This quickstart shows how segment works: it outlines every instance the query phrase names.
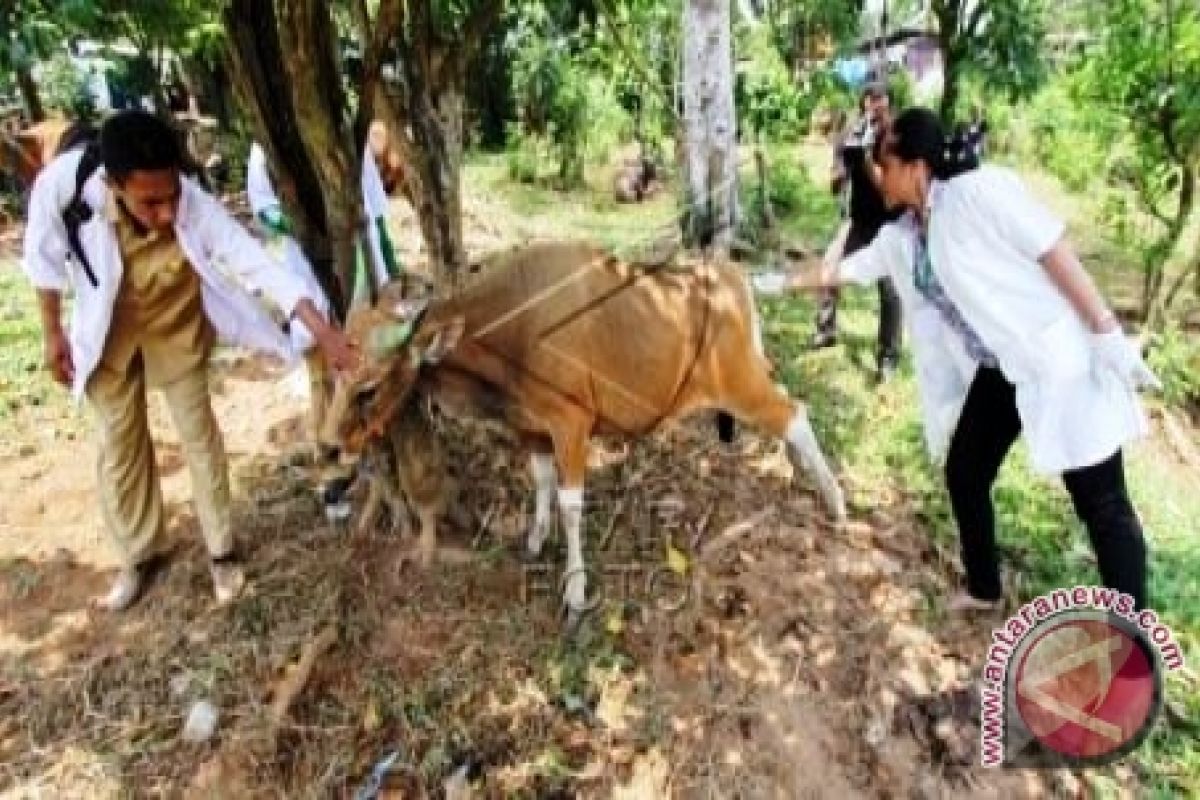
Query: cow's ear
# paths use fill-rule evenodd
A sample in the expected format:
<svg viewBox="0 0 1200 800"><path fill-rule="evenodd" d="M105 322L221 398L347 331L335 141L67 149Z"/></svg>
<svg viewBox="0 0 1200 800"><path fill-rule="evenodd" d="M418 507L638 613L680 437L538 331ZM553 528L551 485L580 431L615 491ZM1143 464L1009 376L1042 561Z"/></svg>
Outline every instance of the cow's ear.
<svg viewBox="0 0 1200 800"><path fill-rule="evenodd" d="M465 329L465 321L463 317L457 316L438 327L433 333L431 339L422 352L422 359L427 363L436 363L456 348L462 337Z"/></svg>

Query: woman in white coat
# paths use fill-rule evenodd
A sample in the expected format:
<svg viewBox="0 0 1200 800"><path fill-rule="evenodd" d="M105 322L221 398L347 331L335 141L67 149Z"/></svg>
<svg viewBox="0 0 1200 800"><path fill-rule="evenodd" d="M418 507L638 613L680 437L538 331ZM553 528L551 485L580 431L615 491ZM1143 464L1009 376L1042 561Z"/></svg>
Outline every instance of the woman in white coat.
<svg viewBox="0 0 1200 800"><path fill-rule="evenodd" d="M1020 432L1024 432L1034 470L1043 474L1061 474L1078 514L1089 532L1104 584L1131 595L1140 608L1146 601L1146 554L1140 524L1126 491L1121 447L1147 430L1136 389L1158 384L1065 239L1063 222L1033 198L1012 172L991 165L968 170L965 161L952 156L938 118L926 108L912 108L897 117L877 149L886 203L908 210L899 220L885 226L870 246L838 264L824 263L819 271L793 275L791 288L817 288L846 282L869 283L890 275L900 293L912 340L927 443L935 461L944 462L947 485L959 532L967 586L950 604L956 610L997 607L1002 591L995 549L991 489L1000 465Z"/></svg>

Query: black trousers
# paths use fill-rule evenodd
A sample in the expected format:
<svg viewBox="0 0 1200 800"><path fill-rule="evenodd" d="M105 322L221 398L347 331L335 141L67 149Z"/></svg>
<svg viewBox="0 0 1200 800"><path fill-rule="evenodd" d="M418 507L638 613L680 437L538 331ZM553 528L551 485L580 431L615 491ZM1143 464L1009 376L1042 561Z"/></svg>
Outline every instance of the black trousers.
<svg viewBox="0 0 1200 800"><path fill-rule="evenodd" d="M901 346L901 324L902 320L901 301L890 278L882 278L878 283L880 302L880 312L876 355L880 366L886 362L898 362ZM838 289L832 288L822 292L817 315L817 331L819 336L835 337L837 330L837 307L840 293ZM879 229L852 221L842 256L848 256L870 244Z"/></svg>
<svg viewBox="0 0 1200 800"><path fill-rule="evenodd" d="M994 521L991 488L1003 460L1021 431L1013 386L998 369L980 367L970 387L966 402L952 439L945 468L948 491L958 528L968 592L979 599L997 599L1002 593L995 548ZM1140 609L1146 602L1146 553L1140 522L1131 504L1124 479L1122 456L1120 451L1099 464L1066 472L1062 476L1077 513L1089 533L1104 585L1132 595Z"/></svg>

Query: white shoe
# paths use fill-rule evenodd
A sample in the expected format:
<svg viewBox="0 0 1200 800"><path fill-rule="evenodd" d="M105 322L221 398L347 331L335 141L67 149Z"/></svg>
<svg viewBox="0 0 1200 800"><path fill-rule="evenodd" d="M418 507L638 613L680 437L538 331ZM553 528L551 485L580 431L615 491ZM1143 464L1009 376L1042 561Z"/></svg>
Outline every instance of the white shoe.
<svg viewBox="0 0 1200 800"><path fill-rule="evenodd" d="M1001 609L1004 602L1002 598L994 600L985 600L977 598L964 591L959 591L950 600L947 607L949 611L956 613L962 613L974 611L993 611Z"/></svg>
<svg viewBox="0 0 1200 800"><path fill-rule="evenodd" d="M210 569L214 586L214 592L218 605L226 605L238 597L244 588L246 581L245 573L240 563L232 562L211 562Z"/></svg>
<svg viewBox="0 0 1200 800"><path fill-rule="evenodd" d="M129 608L139 596L144 582L143 570L139 567L123 568L107 594L98 600L98 606L102 609L109 612L120 612Z"/></svg>

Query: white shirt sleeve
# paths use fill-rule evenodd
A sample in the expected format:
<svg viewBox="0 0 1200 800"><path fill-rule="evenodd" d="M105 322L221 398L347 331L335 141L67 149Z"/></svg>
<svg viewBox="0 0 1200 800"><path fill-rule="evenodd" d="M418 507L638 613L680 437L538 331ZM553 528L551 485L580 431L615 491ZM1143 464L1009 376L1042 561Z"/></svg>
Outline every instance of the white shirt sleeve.
<svg viewBox="0 0 1200 800"><path fill-rule="evenodd" d="M841 281L866 285L893 274L893 262L898 256L899 250L894 239L895 234L892 223L883 227L869 245L858 250L852 255L841 260L838 265L837 274Z"/></svg>
<svg viewBox="0 0 1200 800"><path fill-rule="evenodd" d="M303 278L282 267L253 236L248 233L228 212L222 204L202 189L189 181L185 189L190 195L188 200L196 205L197 233L214 258L219 260L243 281L260 289L286 314L290 316L300 301L308 297L318 309L326 305L320 297L314 294Z"/></svg>
<svg viewBox="0 0 1200 800"><path fill-rule="evenodd" d="M67 259L69 250L66 228L61 215L63 207L69 202L75 174L81 154L73 152L55 159L38 175L31 192L23 243L22 267L32 284L39 289L64 292L68 285Z"/></svg>
<svg viewBox="0 0 1200 800"><path fill-rule="evenodd" d="M1034 196L1016 174L1006 169L991 167L980 169L973 193L974 204L984 223L991 223L1001 239L1011 244L1021 256L1031 261L1038 261L1065 233L1065 224L1056 214Z"/></svg>

